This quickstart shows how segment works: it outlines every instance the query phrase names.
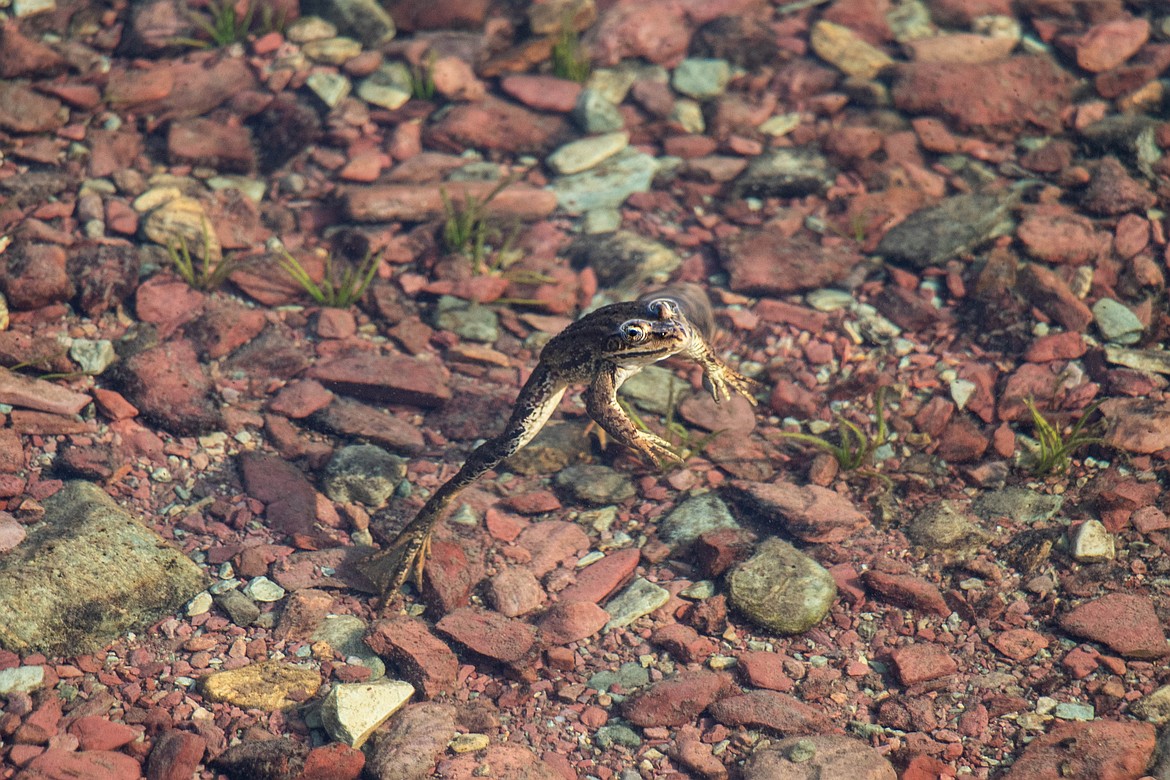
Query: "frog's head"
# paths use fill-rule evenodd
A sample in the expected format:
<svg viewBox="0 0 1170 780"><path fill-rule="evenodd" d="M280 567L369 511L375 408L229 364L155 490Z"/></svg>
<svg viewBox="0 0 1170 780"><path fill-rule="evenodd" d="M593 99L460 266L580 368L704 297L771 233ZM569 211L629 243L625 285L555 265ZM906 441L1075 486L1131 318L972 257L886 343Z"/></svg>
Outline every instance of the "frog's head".
<svg viewBox="0 0 1170 780"><path fill-rule="evenodd" d="M604 358L624 368L639 368L664 359L685 350L693 337L693 328L680 314L677 305L668 299L655 299L644 304L644 316L631 317L618 323L605 341Z"/></svg>

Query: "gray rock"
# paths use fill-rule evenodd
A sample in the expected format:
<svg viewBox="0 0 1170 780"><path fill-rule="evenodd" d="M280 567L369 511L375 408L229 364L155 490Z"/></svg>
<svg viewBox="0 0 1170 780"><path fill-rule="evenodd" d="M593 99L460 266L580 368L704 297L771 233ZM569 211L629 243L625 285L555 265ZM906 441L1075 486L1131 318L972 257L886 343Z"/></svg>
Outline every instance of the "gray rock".
<svg viewBox="0 0 1170 780"><path fill-rule="evenodd" d="M1130 706L1130 712L1134 715L1154 724L1160 726L1170 723L1170 685L1165 685L1155 690Z"/></svg>
<svg viewBox="0 0 1170 780"><path fill-rule="evenodd" d="M305 83L314 94L329 108L334 108L345 98L349 95L352 89L352 83L348 77L340 73L321 70L316 70L309 75Z"/></svg>
<svg viewBox="0 0 1170 780"><path fill-rule="evenodd" d="M731 77L731 69L729 63L720 59L686 58L673 71L671 85L677 92L699 100L711 99L723 94Z"/></svg>
<svg viewBox="0 0 1170 780"><path fill-rule="evenodd" d="M601 692L607 692L611 686L616 684L627 690L633 690L649 684L649 670L638 663L634 662L623 663L617 670L606 670L598 672L587 680L588 687Z"/></svg>
<svg viewBox="0 0 1170 780"><path fill-rule="evenodd" d="M452 296L442 296L437 305L434 322L436 327L453 332L465 339L487 343L494 343L499 337L498 315L492 309L477 303L471 303Z"/></svg>
<svg viewBox="0 0 1170 780"><path fill-rule="evenodd" d="M44 501L45 515L20 546L0 559L0 645L16 653L77 654L92 653L104 647L128 631L144 629L165 615L177 611L208 585L202 571L186 556L116 504L103 490L90 482L68 482L59 492Z"/></svg>
<svg viewBox="0 0 1170 780"><path fill-rule="evenodd" d="M360 748L377 728L405 705L414 692L414 687L408 683L397 680L383 680L375 683L351 683L335 684L323 701L320 709L322 724L333 738L354 748Z"/></svg>
<svg viewBox="0 0 1170 780"><path fill-rule="evenodd" d="M581 138L563 145L546 158L546 164L559 175L566 175L580 173L594 167L628 147L629 141L629 133L622 131Z"/></svg>
<svg viewBox="0 0 1170 780"><path fill-rule="evenodd" d="M389 62L384 64L360 82L357 91L358 97L367 102L394 111L409 101L413 94L410 71L405 64L398 62Z"/></svg>
<svg viewBox="0 0 1170 780"><path fill-rule="evenodd" d="M763 198L770 197L791 198L824 193L834 180L837 173L823 155L806 148L792 147L777 149L755 157L744 172L734 181L733 190L737 197L748 197Z"/></svg>
<svg viewBox="0 0 1170 780"><path fill-rule="evenodd" d="M1097 326L1105 340L1119 345L1131 345L1137 343L1141 338L1144 328L1141 322L1130 308L1111 298L1100 298L1091 309Z"/></svg>
<svg viewBox="0 0 1170 780"><path fill-rule="evenodd" d="M511 471L526 475L559 473L571 464L580 460L589 452L590 442L583 424L567 421L558 421L547 425L523 448L506 460L505 465Z"/></svg>
<svg viewBox="0 0 1170 780"><path fill-rule="evenodd" d="M669 591L643 578L637 578L621 593L607 603L605 609L611 616L603 630L605 632L625 626L663 606L669 601L670 595Z"/></svg>
<svg viewBox="0 0 1170 780"><path fill-rule="evenodd" d="M728 577L730 602L755 624L783 635L798 634L808 630L820 622L833 604L837 591L833 578L820 564L788 543L772 538L761 543L755 555L732 570Z"/></svg>
<svg viewBox="0 0 1170 780"><path fill-rule="evenodd" d="M1099 563L1112 560L1116 557L1115 539L1102 522L1096 519L1090 518L1082 523L1073 535L1071 540L1070 551L1073 559L1081 563Z"/></svg>
<svg viewBox="0 0 1170 780"><path fill-rule="evenodd" d="M27 665L0 670L0 695L8 695L14 693L30 693L43 687L45 678L45 667L40 665Z"/></svg>
<svg viewBox="0 0 1170 780"><path fill-rule="evenodd" d="M888 260L918 269L941 265L950 259L969 251L1000 234L1006 224L1010 224L1010 211L1019 198L1016 193L970 193L949 197L934 206L919 210L884 234L875 252Z"/></svg>
<svg viewBox="0 0 1170 780"><path fill-rule="evenodd" d="M322 487L329 498L338 503L360 503L373 507L383 507L396 490L406 474L406 461L375 445L363 444L347 446L337 451L325 469L322 479Z"/></svg>
<svg viewBox="0 0 1170 780"><path fill-rule="evenodd" d="M603 465L597 464L576 464L565 469L556 476L556 485L560 488L568 491L578 500L599 505L618 503L634 496L636 491L629 477Z"/></svg>
<svg viewBox="0 0 1170 780"><path fill-rule="evenodd" d="M597 729L594 738L598 746L604 749L617 745L633 749L641 746L641 739L633 729L623 724L608 724Z"/></svg>
<svg viewBox="0 0 1170 780"><path fill-rule="evenodd" d="M387 11L375 0L305 0L301 4L301 13L307 15L316 15L334 24L340 34L352 37L368 47L373 47L391 40L396 34L395 24Z"/></svg>
<svg viewBox="0 0 1170 780"><path fill-rule="evenodd" d="M636 288L655 279L663 279L681 264L681 259L673 250L662 244L629 231L622 230L612 234L579 236L563 252L576 268L588 267L593 269L603 287Z"/></svg>
<svg viewBox="0 0 1170 780"><path fill-rule="evenodd" d="M581 91L572 115L574 120L583 131L590 134L615 132L624 129L624 120L616 105L596 90L587 88Z"/></svg>
<svg viewBox="0 0 1170 780"><path fill-rule="evenodd" d="M1063 502L1063 496L1043 494L1023 487L1009 487L1004 489L982 494L974 500L971 507L972 511L982 519L989 520L999 517L1009 517L1016 521L1029 525L1049 520L1060 510Z"/></svg>
<svg viewBox="0 0 1170 780"><path fill-rule="evenodd" d="M722 528L738 528L739 526L732 516L726 504L714 493L707 493L687 500L671 511L658 525L659 536L664 540L676 546L689 544L706 532Z"/></svg>
<svg viewBox="0 0 1170 780"><path fill-rule="evenodd" d="M367 622L354 615L328 615L312 635L311 642L325 642L346 659L355 659L371 670L371 681L377 680L385 675L385 663L370 647L363 639L368 627Z"/></svg>
<svg viewBox="0 0 1170 780"><path fill-rule="evenodd" d="M74 339L69 349L70 358L77 363L82 372L95 376L102 374L117 358L111 341L107 339L94 340L86 339Z"/></svg>
<svg viewBox="0 0 1170 780"><path fill-rule="evenodd" d="M285 589L265 576L258 576L251 579L243 588L244 595L256 601L264 603L270 603L282 600L286 594Z"/></svg>
<svg viewBox="0 0 1170 780"><path fill-rule="evenodd" d="M260 615L260 610L256 602L237 589L230 589L213 597L215 604L228 615L232 622L241 627L247 627L252 625Z"/></svg>
<svg viewBox="0 0 1170 780"><path fill-rule="evenodd" d="M889 761L876 750L862 741L839 735L826 734L806 737L789 737L754 751L743 767L743 780L814 780L818 778L855 778L867 780L896 780L897 773Z"/></svg>
<svg viewBox="0 0 1170 780"><path fill-rule="evenodd" d="M940 550L963 554L973 553L985 547L992 537L975 522L975 518L957 509L948 501L939 501L925 507L911 520L906 532L913 543L931 550Z"/></svg>
<svg viewBox="0 0 1170 780"><path fill-rule="evenodd" d="M653 365L645 368L627 380L621 387L621 395L632 402L638 408L655 414L667 415L672 402L676 407L685 398L690 397L692 390L690 384L667 369L660 366Z"/></svg>
<svg viewBox="0 0 1170 780"><path fill-rule="evenodd" d="M648 191L658 171L658 163L653 156L628 147L586 171L556 178L548 187L556 196L559 208L574 215L601 209L617 209L632 193Z"/></svg>

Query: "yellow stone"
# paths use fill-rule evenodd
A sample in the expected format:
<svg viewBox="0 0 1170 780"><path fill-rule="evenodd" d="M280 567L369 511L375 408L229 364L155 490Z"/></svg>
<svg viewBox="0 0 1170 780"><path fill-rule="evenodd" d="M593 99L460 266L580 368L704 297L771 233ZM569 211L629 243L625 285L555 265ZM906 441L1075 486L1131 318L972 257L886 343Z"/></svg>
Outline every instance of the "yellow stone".
<svg viewBox="0 0 1170 780"><path fill-rule="evenodd" d="M458 735L450 741L449 748L457 754L473 752L487 748L490 743L490 739L486 734L472 733Z"/></svg>
<svg viewBox="0 0 1170 780"><path fill-rule="evenodd" d="M244 709L257 709L269 711L291 709L307 698L315 694L321 683L321 675L317 670L301 665L275 660L211 674L201 680L201 685L204 695L212 701L225 702Z"/></svg>
<svg viewBox="0 0 1170 780"><path fill-rule="evenodd" d="M834 66L847 75L872 80L884 68L894 61L884 52L868 43L847 27L822 20L815 24L810 36L810 43L817 56Z"/></svg>

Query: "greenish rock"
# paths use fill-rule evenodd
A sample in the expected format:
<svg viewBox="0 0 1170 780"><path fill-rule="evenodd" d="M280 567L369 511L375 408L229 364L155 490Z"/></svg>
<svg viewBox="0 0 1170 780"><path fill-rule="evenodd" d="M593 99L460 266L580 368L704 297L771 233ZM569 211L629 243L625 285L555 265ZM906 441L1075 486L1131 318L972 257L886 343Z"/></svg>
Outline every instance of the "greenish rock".
<svg viewBox="0 0 1170 780"><path fill-rule="evenodd" d="M812 149L801 147L788 147L769 151L755 157L744 171L733 183L733 190L738 197L766 198L770 197L789 198L823 194L835 180L836 172L825 157Z"/></svg>
<svg viewBox="0 0 1170 780"><path fill-rule="evenodd" d="M595 741L600 748L607 749L615 745L633 749L641 746L641 739L633 729L621 724L608 724L597 729L594 736Z"/></svg>
<svg viewBox="0 0 1170 780"><path fill-rule="evenodd" d="M364 745L374 731L406 704L414 692L414 687L407 682L396 680L383 680L375 683L346 683L334 685L321 704L320 712L322 725L334 739L356 749Z"/></svg>
<svg viewBox="0 0 1170 780"><path fill-rule="evenodd" d="M351 80L344 74L322 70L318 70L311 73L306 80L306 85L328 108L334 108L345 98L349 95L352 88Z"/></svg>
<svg viewBox="0 0 1170 780"><path fill-rule="evenodd" d="M1002 193L967 193L946 198L934 206L919 210L889 230L880 241L875 253L884 256L888 261L920 269L941 265L958 255L971 251L1000 234L1010 225L1011 211L1018 200L1018 192Z"/></svg>
<svg viewBox="0 0 1170 780"><path fill-rule="evenodd" d="M255 601L237 589L232 588L214 596L214 603L229 616L233 623L242 627L252 626L260 615L260 610ZM190 606L187 613L190 614Z"/></svg>
<svg viewBox="0 0 1170 780"><path fill-rule="evenodd" d="M677 406L684 398L689 397L692 391L690 384L662 366L651 365L632 376L621 386L620 394L634 404L637 408L654 414L667 415L672 405Z"/></svg>
<svg viewBox="0 0 1170 780"><path fill-rule="evenodd" d="M486 343L493 343L499 338L499 318L495 311L478 303L471 303L452 296L442 296L438 302L434 321L437 328L453 332L465 339Z"/></svg>
<svg viewBox="0 0 1170 780"><path fill-rule="evenodd" d="M349 445L336 451L324 471L322 478L322 486L325 493L332 501L343 504L356 502L372 507L383 507L393 495L406 474L406 461L374 444Z"/></svg>
<svg viewBox="0 0 1170 780"><path fill-rule="evenodd" d="M624 126L624 120L616 105L599 92L585 87L581 92L572 113L572 117L580 129L587 133L609 133L622 130Z"/></svg>
<svg viewBox="0 0 1170 780"><path fill-rule="evenodd" d="M732 570L728 577L729 598L732 604L755 624L782 635L799 634L815 626L824 618L834 601L837 591L833 578L820 564L788 543L772 538L761 543L755 555Z"/></svg>
<svg viewBox="0 0 1170 780"><path fill-rule="evenodd" d="M672 74L671 85L677 92L699 100L707 100L723 94L732 75L729 63L721 59L695 58L686 58L676 67Z"/></svg>
<svg viewBox="0 0 1170 780"><path fill-rule="evenodd" d="M961 554L970 554L985 548L992 536L977 524L974 517L955 508L951 502L943 500L933 503L923 508L910 522L906 530L907 535L913 543L928 549L946 551Z"/></svg>
<svg viewBox="0 0 1170 780"><path fill-rule="evenodd" d="M1158 726L1170 723L1170 685L1164 685L1130 705L1130 712L1134 715ZM0 693L5 692L0 687Z"/></svg>
<svg viewBox="0 0 1170 780"><path fill-rule="evenodd" d="M386 669L383 660L364 642L364 636L368 628L367 621L353 615L327 615L310 638L312 643L325 642L349 662L352 658L371 670L371 682L384 677Z"/></svg>
<svg viewBox="0 0 1170 780"><path fill-rule="evenodd" d="M223 175L211 177L205 181L209 189L218 192L229 190L236 190L245 196L254 203L259 203L263 200L268 188L268 183L262 180L240 176Z"/></svg>
<svg viewBox="0 0 1170 780"><path fill-rule="evenodd" d="M1030 525L1047 521L1058 513L1063 503L1063 496L1045 494L1021 487L1008 487L1003 489L982 494L973 501L971 507L972 511L983 520L992 520L998 517L1007 517L1019 522Z"/></svg>
<svg viewBox="0 0 1170 780"><path fill-rule="evenodd" d="M559 473L570 465L580 460L590 451L590 441L583 424L570 421L559 421L545 425L534 439L505 461L506 468L516 473L527 475Z"/></svg>
<svg viewBox="0 0 1170 780"><path fill-rule="evenodd" d="M337 26L318 16L312 15L305 11L303 15L288 25L285 31L285 37L291 42L303 45L315 41L336 37L338 33Z"/></svg>
<svg viewBox="0 0 1170 780"><path fill-rule="evenodd" d="M1056 705L1053 713L1056 717L1064 720L1083 721L1092 721L1095 717L1095 708L1091 705L1075 702L1061 702Z"/></svg>
<svg viewBox="0 0 1170 780"><path fill-rule="evenodd" d="M251 579L243 589L244 595L258 602L265 603L270 603L279 601L285 597L286 593L285 589L265 576L258 576Z"/></svg>
<svg viewBox="0 0 1170 780"><path fill-rule="evenodd" d="M396 33L396 27L390 14L375 0L303 0L300 4L301 14L312 14L327 20L336 26L339 33L360 41L364 46L373 47L383 44L393 39Z"/></svg>
<svg viewBox="0 0 1170 780"><path fill-rule="evenodd" d="M686 500L669 513L666 518L659 523L659 537L677 547L693 543L702 533L723 528L738 528L739 524L734 519L725 503L715 493L707 493Z"/></svg>
<svg viewBox="0 0 1170 780"><path fill-rule="evenodd" d="M706 122L701 106L697 101L686 99L679 99L673 106L670 117L671 122L679 125L683 131L693 134L703 134L706 129Z"/></svg>
<svg viewBox="0 0 1170 780"><path fill-rule="evenodd" d="M669 591L643 578L637 578L621 593L607 603L605 609L611 616L603 630L605 632L625 626L665 605L669 601L670 595Z"/></svg>
<svg viewBox="0 0 1170 780"><path fill-rule="evenodd" d="M681 257L668 246L630 231L622 230L612 234L576 237L563 251L566 257L578 268L587 267L593 270L602 286L629 289L639 288L648 282L665 278L681 265Z"/></svg>
<svg viewBox="0 0 1170 780"><path fill-rule="evenodd" d="M598 464L577 464L565 468L556 476L556 485L560 488L568 491L578 500L597 505L619 503L633 497L636 491L629 477L614 470L610 467Z"/></svg>
<svg viewBox="0 0 1170 780"><path fill-rule="evenodd" d="M593 235L614 232L620 228L622 221L620 210L613 208L600 208L586 212L581 220L580 228L583 233Z"/></svg>
<svg viewBox="0 0 1170 780"><path fill-rule="evenodd" d="M69 356L78 365L82 372L94 376L101 375L116 359L116 354L112 342L107 339L96 340L82 339L74 339L70 345Z"/></svg>
<svg viewBox="0 0 1170 780"><path fill-rule="evenodd" d="M26 541L0 559L0 646L20 654L43 652L50 655L91 653L102 649L127 632L143 630L165 616L178 611L208 584L201 568L148 527L117 505L98 485L74 480L43 502L45 513L41 521L30 527Z"/></svg>
<svg viewBox="0 0 1170 780"><path fill-rule="evenodd" d="M586 171L556 178L548 187L556 195L559 207L570 214L576 215L600 209L617 209L632 193L648 191L658 170L657 162L653 156L633 149L627 148Z"/></svg>
<svg viewBox="0 0 1170 780"><path fill-rule="evenodd" d="M1096 325L1106 341L1121 345L1131 345L1139 342L1144 331L1142 323L1130 308L1112 298L1101 298L1091 307Z"/></svg>
<svg viewBox="0 0 1170 780"><path fill-rule="evenodd" d="M626 690L633 690L649 684L649 670L637 662L628 662L621 665L618 670L604 670L593 675L587 682L588 687L601 692L607 692L614 684L619 685Z"/></svg>
<svg viewBox="0 0 1170 780"><path fill-rule="evenodd" d="M337 66L341 65L360 54L363 48L359 41L343 36L330 38L308 42L302 46L302 51L306 57L316 62Z"/></svg>
<svg viewBox="0 0 1170 780"><path fill-rule="evenodd" d="M382 65L358 84L357 96L366 102L390 110L395 110L410 100L413 94L411 73L407 66L400 62L390 62Z"/></svg>
<svg viewBox="0 0 1170 780"><path fill-rule="evenodd" d="M45 671L42 665L29 665L8 668L0 671L0 695L8 695L14 693L30 693L43 687L45 678Z"/></svg>
<svg viewBox="0 0 1170 780"><path fill-rule="evenodd" d="M563 145L546 158L546 164L556 173L562 175L575 174L592 168L628 147L629 143L629 133L622 131L581 138Z"/></svg>

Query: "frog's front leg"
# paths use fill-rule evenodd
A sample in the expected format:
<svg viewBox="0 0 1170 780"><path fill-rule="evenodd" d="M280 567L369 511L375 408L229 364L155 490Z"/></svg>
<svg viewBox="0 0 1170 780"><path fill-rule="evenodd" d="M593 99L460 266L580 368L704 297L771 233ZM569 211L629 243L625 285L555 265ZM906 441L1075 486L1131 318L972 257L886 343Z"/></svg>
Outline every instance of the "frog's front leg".
<svg viewBox="0 0 1170 780"><path fill-rule="evenodd" d="M587 412L606 432L621 444L642 454L653 463L659 464L665 461L682 462L678 454L674 452L669 442L650 432L639 430L618 404L616 395L618 386L618 367L606 363L598 372L584 394Z"/></svg>
<svg viewBox="0 0 1170 780"><path fill-rule="evenodd" d="M753 406L757 405L757 401L752 393L754 382L735 371L716 356L706 342L696 334L685 352L688 357L700 365L703 370L703 384L717 403L723 400L730 400L733 390L746 398Z"/></svg>

